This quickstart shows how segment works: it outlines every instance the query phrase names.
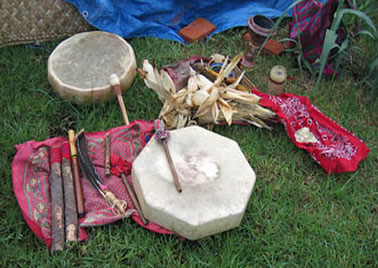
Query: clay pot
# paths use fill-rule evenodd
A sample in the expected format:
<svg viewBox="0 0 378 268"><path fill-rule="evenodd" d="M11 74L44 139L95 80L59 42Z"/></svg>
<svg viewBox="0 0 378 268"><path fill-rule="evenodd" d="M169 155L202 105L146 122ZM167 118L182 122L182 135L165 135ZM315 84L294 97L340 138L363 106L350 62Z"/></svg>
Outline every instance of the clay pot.
<svg viewBox="0 0 378 268"><path fill-rule="evenodd" d="M254 56L256 52L263 44L266 38L272 30L274 26L274 22L269 18L265 16L261 15L251 16L248 20L248 31L251 37L248 48L242 59L242 65L247 68L252 68L256 67L256 63L253 60ZM274 30L273 35L277 34Z"/></svg>
<svg viewBox="0 0 378 268"><path fill-rule="evenodd" d="M254 45L260 46L262 45L266 38L272 30L274 26L274 22L269 18L265 16L261 15L254 15L256 16L251 16L248 20L248 30L251 36L251 41L256 44ZM273 35L277 34L274 30Z"/></svg>

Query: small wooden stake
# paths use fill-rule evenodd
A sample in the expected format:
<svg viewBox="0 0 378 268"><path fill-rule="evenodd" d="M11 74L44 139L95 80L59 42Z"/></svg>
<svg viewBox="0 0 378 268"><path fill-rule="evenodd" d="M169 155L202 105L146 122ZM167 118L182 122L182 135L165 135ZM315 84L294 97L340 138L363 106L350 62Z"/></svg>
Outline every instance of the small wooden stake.
<svg viewBox="0 0 378 268"><path fill-rule="evenodd" d="M104 141L105 139L105 165L106 175L108 178L111 174L110 169L111 169L110 156L110 134L108 133L107 132Z"/></svg>
<svg viewBox="0 0 378 268"><path fill-rule="evenodd" d="M124 102L122 96L122 91L120 86L120 82L118 76L115 74L111 74L110 78L110 82L118 99L119 104L121 109L123 118L126 125L129 125L129 121Z"/></svg>

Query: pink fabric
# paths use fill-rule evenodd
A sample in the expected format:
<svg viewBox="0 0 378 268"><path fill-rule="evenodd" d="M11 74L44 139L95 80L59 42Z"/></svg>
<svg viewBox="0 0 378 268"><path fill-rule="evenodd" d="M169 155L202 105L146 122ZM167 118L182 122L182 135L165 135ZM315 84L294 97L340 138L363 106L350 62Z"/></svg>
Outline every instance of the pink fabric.
<svg viewBox="0 0 378 268"><path fill-rule="evenodd" d="M64 157L68 157L68 138L59 137L42 141L29 141L16 147L17 151L12 164L12 171L14 191L22 213L27 223L34 233L50 247L51 243L51 217L49 184L48 180L51 161L61 161L57 158L52 158L52 151L59 150ZM137 120L128 125L111 129L107 131L91 133L86 133L89 153L98 174L103 180L107 188L111 190L119 199L126 200L133 220L145 228L158 233L171 234L169 230L151 222L147 225L143 225L126 190L121 178L115 175L105 177L104 156L104 138L106 133L110 133L111 141L111 152L131 163L146 144L152 133L154 127L152 122ZM83 175L80 182L82 182L86 215L79 220L80 228L79 239L84 240L88 238L84 228L108 224L123 218L114 214L111 208ZM130 173L126 174L129 181L132 184Z"/></svg>
<svg viewBox="0 0 378 268"><path fill-rule="evenodd" d="M311 64L315 63L316 60L319 59L322 52L326 30L330 28L339 2L338 0L329 0L324 3L316 0L306 0L297 4L293 9L293 21L289 26L289 37L295 40L301 39L300 40L305 59ZM332 75L337 73L329 63L323 73L325 75ZM339 45L342 38L342 33L339 32L338 41ZM293 46L292 42L288 43Z"/></svg>
<svg viewBox="0 0 378 268"><path fill-rule="evenodd" d="M283 124L288 135L297 147L301 148L307 151L316 162L321 165L327 173L336 173L354 171L357 169L359 162L363 160L368 154L370 150L365 143L341 126L323 114L316 106L312 105L309 99L303 96L298 96L288 93L284 93L278 96L274 96L259 92L256 88L252 92L262 97L260 104L271 109L276 112L279 122ZM315 143L301 143L296 140L295 133L306 126L319 142Z"/></svg>

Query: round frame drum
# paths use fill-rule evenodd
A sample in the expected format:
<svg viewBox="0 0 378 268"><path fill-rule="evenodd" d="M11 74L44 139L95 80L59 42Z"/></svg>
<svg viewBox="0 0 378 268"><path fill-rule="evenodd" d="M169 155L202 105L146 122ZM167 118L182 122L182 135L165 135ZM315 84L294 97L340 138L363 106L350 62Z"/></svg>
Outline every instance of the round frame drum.
<svg viewBox="0 0 378 268"><path fill-rule="evenodd" d="M49 57L48 64L48 79L51 85L60 96L66 100L71 100L77 103L97 102L107 100L115 95L111 86L109 78L112 73L117 74L120 80L121 88L125 90L130 87L136 74L136 61L134 52L132 48L124 39L117 35L99 31L94 31L77 34L67 39L58 45Z"/></svg>

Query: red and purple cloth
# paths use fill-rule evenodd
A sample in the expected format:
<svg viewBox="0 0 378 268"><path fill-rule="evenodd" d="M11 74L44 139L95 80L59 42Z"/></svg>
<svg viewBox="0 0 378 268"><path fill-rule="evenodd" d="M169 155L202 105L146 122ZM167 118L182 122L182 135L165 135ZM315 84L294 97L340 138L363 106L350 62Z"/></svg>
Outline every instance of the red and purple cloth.
<svg viewBox="0 0 378 268"><path fill-rule="evenodd" d="M29 141L16 147L17 151L12 164L12 170L14 191L22 213L27 223L34 233L50 247L52 241L51 224L51 211L49 183L50 166L52 162L61 162L62 157L70 158L68 142L68 138L57 137L40 142L36 141ZM147 226L143 224L120 177L118 172L128 172L126 177L132 186L132 181L130 176L131 164L146 144L152 134L154 127L152 122L137 120L128 125L111 129L107 131L91 133L86 133L89 153L98 174L103 180L108 189L112 191L119 199L126 200L132 219L143 227L158 233L171 234L169 230L151 222ZM79 240L84 240L88 238L85 227L105 225L124 218L114 214L111 207L83 175L81 179L83 190L85 210L85 216L79 220ZM110 133L113 170L112 176L106 177L104 162L105 151L104 138L106 133Z"/></svg>

